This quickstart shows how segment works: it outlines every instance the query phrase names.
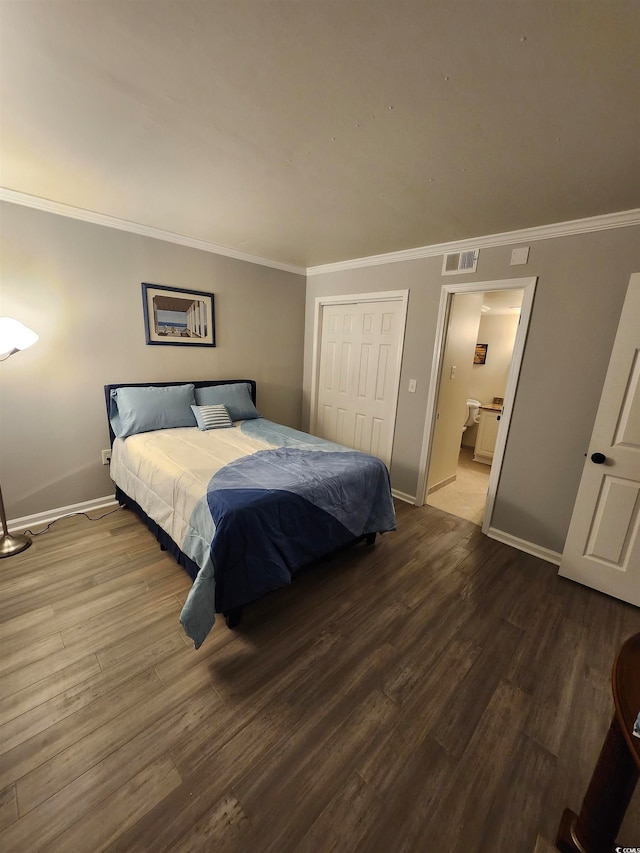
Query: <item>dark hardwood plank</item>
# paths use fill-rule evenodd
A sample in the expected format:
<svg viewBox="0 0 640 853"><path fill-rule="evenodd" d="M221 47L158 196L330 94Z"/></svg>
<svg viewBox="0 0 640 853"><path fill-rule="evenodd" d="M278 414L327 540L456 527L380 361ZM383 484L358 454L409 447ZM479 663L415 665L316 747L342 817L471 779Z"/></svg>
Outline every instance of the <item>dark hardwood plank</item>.
<svg viewBox="0 0 640 853"><path fill-rule="evenodd" d="M117 762L121 748L127 750L140 739L147 746L148 739L151 758L168 749L188 730L196 728L199 720L208 716L220 701L206 680L194 671L190 671L181 682L173 685L171 690L163 689L111 719L102 726L60 752L19 779L17 785L20 814L25 815L52 796L62 787L66 790L85 773L102 761ZM135 756L136 772L141 757ZM164 744L160 735L164 732L166 738Z"/></svg>
<svg viewBox="0 0 640 853"><path fill-rule="evenodd" d="M18 818L17 798L16 797L15 784L11 784L0 792L0 832L15 822Z"/></svg>
<svg viewBox="0 0 640 853"><path fill-rule="evenodd" d="M15 648L21 648L56 631L53 629L46 630L55 613L49 604L38 609L31 609L25 614L7 619L4 607L0 613L0 639L3 643L3 648L10 652ZM44 622L46 631L38 630ZM24 632L33 632L37 636L31 636L27 633L23 636Z"/></svg>
<svg viewBox="0 0 640 853"><path fill-rule="evenodd" d="M96 667L97 657L82 646L75 648L62 648L45 657L17 669L0 677L0 696L5 700L17 693L24 692L33 686L42 685L45 680L49 681L59 673L62 677L68 670L68 677L73 679L76 665L84 663L81 667L82 678L86 677L86 667L99 671L100 667ZM54 683L54 695L58 692ZM4 717L0 711L0 720Z"/></svg>
<svg viewBox="0 0 640 853"><path fill-rule="evenodd" d="M48 676L44 676L34 683L10 693L7 697L0 700L0 725L17 717L73 686L100 672L100 667L95 654L82 655L79 659ZM17 670L7 678L15 677L18 681L22 671ZM27 680L30 681L30 672Z"/></svg>
<svg viewBox="0 0 640 853"><path fill-rule="evenodd" d="M43 759L43 746L50 755L63 748L62 743L77 740L126 708L162 687L162 683L154 669L140 671L137 663L127 662L106 672L101 671L14 718L0 727L0 754L4 754L0 767L0 778L13 764L14 748L29 741L20 752L31 757L33 767L37 758Z"/></svg>
<svg viewBox="0 0 640 853"><path fill-rule="evenodd" d="M20 595L12 594L10 606L4 608L5 619L28 611L34 607L50 604L56 609L56 605L66 605L72 596L80 596L84 592L89 591L92 600L95 588L105 584L126 580L150 581L160 577L172 577L171 564L163 558L159 563L157 552L139 557L135 560L127 552L114 556L104 555L104 551L110 547L108 541L101 545L100 571L79 572L79 567L65 562L61 570L48 572L45 580L44 576L40 576L37 590L28 588ZM97 555L85 555L81 563L88 568L95 566Z"/></svg>
<svg viewBox="0 0 640 853"><path fill-rule="evenodd" d="M553 658L553 651L563 617L563 604L561 598L544 595L530 608L531 617L524 628L522 638L515 649L513 657L506 670L508 679L528 693L533 693L538 685L545 677L549 661Z"/></svg>
<svg viewBox="0 0 640 853"><path fill-rule="evenodd" d="M344 712L338 711L340 703L318 723L312 726L299 724L294 733L280 743L266 762L251 770L234 785L233 789L251 822L251 829L242 837L237 849L246 853L259 849L265 852L293 849L349 777L351 768L374 740L378 731L384 730L397 712L397 706L381 692L375 690L359 701L344 722L339 721ZM296 809L283 810L277 806L285 802L297 803Z"/></svg>
<svg viewBox="0 0 640 853"><path fill-rule="evenodd" d="M599 673L586 667L582 678L578 680L571 698L567 724L558 751L557 765L561 766L572 765L572 774L556 774L549 783L547 796L550 801L563 801L577 812L579 809L613 714L613 704L609 678L603 679ZM557 827L556 815L547 810L541 817L539 827L545 837L554 840Z"/></svg>
<svg viewBox="0 0 640 853"><path fill-rule="evenodd" d="M316 853L321 850L325 853L341 853L346 849L355 850L361 841L364 834L383 809L383 802L358 773L353 773L332 799L297 845L296 850L300 853Z"/></svg>
<svg viewBox="0 0 640 853"><path fill-rule="evenodd" d="M122 640L130 635L147 628L169 616L174 620L171 628L175 628L181 608L175 597L170 595L166 597L144 597L142 601L137 599L127 606L119 607L115 613L109 610L94 617L90 620L63 630L60 635L67 649L80 644L86 650L97 651Z"/></svg>
<svg viewBox="0 0 640 853"><path fill-rule="evenodd" d="M548 794L556 768L556 758L526 735L520 734L514 745L514 754L518 757L504 768L498 788L499 792L491 804L485 819L479 846L480 852L531 850L535 848L538 828L547 809ZM505 820L505 812L513 816L513 820Z"/></svg>
<svg viewBox="0 0 640 853"><path fill-rule="evenodd" d="M431 837L424 834L424 827L435 809L439 808L442 792L455 770L456 761L428 735L423 735L422 739L414 745L414 749L399 762L395 762L393 785L386 787L384 794L380 796L381 808L369 815L368 825L361 828L360 835L352 848L358 852L375 853L382 850L405 851L409 853L423 848L425 838ZM434 851L449 849L441 844L431 847ZM420 784L415 783L420 778Z"/></svg>
<svg viewBox="0 0 640 853"><path fill-rule="evenodd" d="M119 511L92 524L83 518L63 519L24 553L3 562L0 586L0 850L5 851L71 850L75 852L154 850L304 853L332 851L468 853L551 853L563 808L578 810L613 712L609 677L616 651L627 636L640 630L640 610L557 577L557 568L482 535L477 527L433 508L397 504L398 532L380 537L373 548L357 547L298 575L292 585L246 608L240 628L230 632L220 621L197 652L177 621L191 581L131 513ZM640 839L640 791L635 794L618 839L632 846Z"/></svg>
<svg viewBox="0 0 640 853"><path fill-rule="evenodd" d="M243 726L215 752L215 756L205 761L197 768L189 766L185 769L186 780L136 824L120 835L108 849L113 853L134 850L168 850L204 819L226 798L233 782L263 760L282 733L283 725L279 714L276 719L265 715L256 715Z"/></svg>
<svg viewBox="0 0 640 853"><path fill-rule="evenodd" d="M534 698L524 730L528 734L555 755L559 752L568 727L571 721L572 699L585 672L585 661L588 642L587 630L564 618L557 627L554 639L554 655L546 664L544 673L538 682L533 694Z"/></svg>
<svg viewBox="0 0 640 853"><path fill-rule="evenodd" d="M204 850L229 851L236 849L239 841L250 828L250 823L243 811L240 803L232 794L225 797L210 809L170 848L175 853L199 853Z"/></svg>
<svg viewBox="0 0 640 853"><path fill-rule="evenodd" d="M481 650L454 639L437 658L426 664L421 671L418 660L412 660L413 672L403 683L390 690L387 682L384 686L385 692L400 706L400 710L386 737L378 739L367 752L357 766L359 774L383 798L390 796L406 766L413 758L422 741L428 739L431 744L435 743L432 734L434 722L442 714L442 709L455 706L460 684L474 664ZM438 743L436 753L446 751ZM455 765L454 761L447 763L448 768Z"/></svg>
<svg viewBox="0 0 640 853"><path fill-rule="evenodd" d="M82 849L89 837L93 840L94 849L99 850L104 848L130 826L134 824L181 783L181 779L169 755L161 755L122 785L110 796L106 797L97 807L75 823L46 847L52 853L65 853Z"/></svg>
<svg viewBox="0 0 640 853"><path fill-rule="evenodd" d="M142 668L146 668L164 659L170 654L177 651L181 651L184 646L181 634L176 629L176 615L174 614L150 625L143 631L138 631L117 642L109 644L95 653L103 672L131 659L134 653Z"/></svg>
<svg viewBox="0 0 640 853"><path fill-rule="evenodd" d="M20 648L14 648L10 650L3 648L2 656L0 658L0 674L4 676L6 674L35 662L50 655L54 652L64 649L64 643L60 633L56 633L41 639L35 642Z"/></svg>
<svg viewBox="0 0 640 853"><path fill-rule="evenodd" d="M456 691L442 709L431 729L432 736L450 755L461 756L475 733L478 725L488 705L494 698L504 671L513 653L513 649L520 635L520 630L503 621L495 627L490 639L459 683Z"/></svg>
<svg viewBox="0 0 640 853"><path fill-rule="evenodd" d="M165 713L150 726L115 749L114 742L101 741L104 750L72 749L70 756L64 754L18 782L17 790L20 818L0 836L0 841L10 850L34 850L49 845L51 841L101 804L108 797L130 781L148 765L160 757L171 743L189 729L197 727L210 713L215 701L212 689L208 686L190 694L188 699L177 705L169 703Z"/></svg>
<svg viewBox="0 0 640 853"><path fill-rule="evenodd" d="M466 851L469 847L469 839L473 840L474 849L478 849L482 839L484 825L494 800L505 795L500 785L500 778L503 768L517 761L517 745L528 708L529 698L521 690L503 680L497 686L482 716L473 728L473 733L464 754L466 760L457 762L455 768L437 795L430 815L419 831L433 840L434 849L453 851ZM419 836L416 828L415 841Z"/></svg>

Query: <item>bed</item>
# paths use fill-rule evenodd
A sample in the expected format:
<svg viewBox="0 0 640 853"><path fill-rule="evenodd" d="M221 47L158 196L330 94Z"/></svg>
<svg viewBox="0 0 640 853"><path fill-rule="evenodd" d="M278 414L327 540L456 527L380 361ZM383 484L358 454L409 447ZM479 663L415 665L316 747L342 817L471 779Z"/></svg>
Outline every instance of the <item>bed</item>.
<svg viewBox="0 0 640 853"><path fill-rule="evenodd" d="M377 534L395 529L395 517L387 467L377 458L264 419L256 408L256 381L239 379L186 382L112 384L104 386L112 450L110 471L119 503L133 510L194 580L181 614L181 624L198 649L215 623L216 613L223 614L230 628L238 624L244 607L274 590L290 585L293 574L317 559L363 539L372 544Z"/></svg>

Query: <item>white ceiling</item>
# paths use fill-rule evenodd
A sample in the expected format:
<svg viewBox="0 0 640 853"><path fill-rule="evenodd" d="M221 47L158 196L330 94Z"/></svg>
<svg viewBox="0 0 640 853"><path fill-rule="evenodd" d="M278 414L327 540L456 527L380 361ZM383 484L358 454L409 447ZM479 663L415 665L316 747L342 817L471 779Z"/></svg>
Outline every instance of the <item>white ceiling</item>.
<svg viewBox="0 0 640 853"><path fill-rule="evenodd" d="M513 290L501 290L489 291L484 294L482 310L493 315L511 315L520 313L524 295L524 289L515 289Z"/></svg>
<svg viewBox="0 0 640 853"><path fill-rule="evenodd" d="M603 214L640 207L640 15L637 0L428 0L413 3L396 0L175 0L0 0L0 185L6 188L304 267Z"/></svg>

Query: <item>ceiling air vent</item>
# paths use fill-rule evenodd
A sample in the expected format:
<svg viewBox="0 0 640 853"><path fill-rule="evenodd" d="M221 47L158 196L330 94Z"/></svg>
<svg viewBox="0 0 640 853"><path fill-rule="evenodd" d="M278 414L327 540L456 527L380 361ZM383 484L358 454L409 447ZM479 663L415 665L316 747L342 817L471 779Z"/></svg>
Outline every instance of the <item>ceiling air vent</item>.
<svg viewBox="0 0 640 853"><path fill-rule="evenodd" d="M477 265L479 250L475 249L456 253L451 253L444 256L443 262L442 275L446 275L475 272Z"/></svg>

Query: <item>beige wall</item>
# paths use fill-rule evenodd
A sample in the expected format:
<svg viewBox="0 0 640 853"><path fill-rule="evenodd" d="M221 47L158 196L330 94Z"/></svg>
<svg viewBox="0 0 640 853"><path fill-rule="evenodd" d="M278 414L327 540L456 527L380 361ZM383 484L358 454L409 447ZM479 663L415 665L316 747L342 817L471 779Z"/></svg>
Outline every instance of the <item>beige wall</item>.
<svg viewBox="0 0 640 853"><path fill-rule="evenodd" d="M519 315L489 314L482 314L478 332L478 343L488 344L486 363L482 365L473 365L468 390L468 396L483 403L491 403L494 397L504 397L509 370L512 358L514 343L519 321ZM474 448L477 435L477 425L472 425L463 433L463 444Z"/></svg>
<svg viewBox="0 0 640 853"><path fill-rule="evenodd" d="M0 313L19 317L40 334L39 344L0 365L0 475L9 519L99 497L112 492L106 468L100 464L100 450L108 445L102 385L115 381L179 380L247 376L258 380L258 407L267 417L295 426L308 426L314 300L316 296L409 288L410 296L391 474L396 490L415 496L441 285L441 257L429 258L308 277L306 304L300 276L6 203L0 205L1 225ZM538 276L538 284L493 519L496 528L552 550L562 550L611 349L630 274L640 269L640 228L633 227L533 242L527 266L509 267L512 246L481 250L477 271L460 281L483 281ZM145 346L140 284L145 281L215 292L217 345L216 349ZM410 377L419 380L416 393L406 391Z"/></svg>
<svg viewBox="0 0 640 853"><path fill-rule="evenodd" d="M448 482L456 475L463 427L466 417L466 403L472 378L474 353L477 340L483 299L483 293L473 294L453 294L441 371L441 379L437 404L438 417L435 426L428 480L428 488ZM451 375L455 367L455 375Z"/></svg>
<svg viewBox="0 0 640 853"><path fill-rule="evenodd" d="M18 317L40 335L39 343L0 365L0 476L9 520L108 495L113 491L107 468L101 464L100 451L109 444L102 385L120 381L160 381L217 378L256 378L258 385L258 408L265 416L292 426L300 426L305 284L302 276L6 203L0 205L1 225L0 314ZM215 293L217 348L146 346L142 310L141 281Z"/></svg>
<svg viewBox="0 0 640 853"><path fill-rule="evenodd" d="M499 530L554 551L562 550L630 273L640 270L640 227L630 227L532 242L527 266L509 266L512 245L481 250L476 273L460 276L460 281L485 281L538 276L538 283L492 523ZM441 278L441 256L310 276L307 285L303 423L308 423L314 302L316 296L409 288L410 295L391 474L395 489L413 496L416 489L441 286L450 279ZM408 379L418 379L417 393L407 393Z"/></svg>

